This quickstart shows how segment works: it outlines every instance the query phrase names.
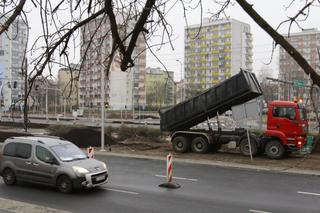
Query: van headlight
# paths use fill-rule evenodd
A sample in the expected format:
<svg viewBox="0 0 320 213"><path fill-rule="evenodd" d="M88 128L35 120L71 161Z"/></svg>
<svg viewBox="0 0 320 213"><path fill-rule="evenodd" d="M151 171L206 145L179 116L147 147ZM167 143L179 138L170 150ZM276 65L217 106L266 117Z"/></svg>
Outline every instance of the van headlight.
<svg viewBox="0 0 320 213"><path fill-rule="evenodd" d="M105 170L108 170L107 167L106 163L102 162L102 165Z"/></svg>
<svg viewBox="0 0 320 213"><path fill-rule="evenodd" d="M73 166L72 168L75 173L79 176L85 175L86 174L90 172L86 169L81 167L76 166Z"/></svg>

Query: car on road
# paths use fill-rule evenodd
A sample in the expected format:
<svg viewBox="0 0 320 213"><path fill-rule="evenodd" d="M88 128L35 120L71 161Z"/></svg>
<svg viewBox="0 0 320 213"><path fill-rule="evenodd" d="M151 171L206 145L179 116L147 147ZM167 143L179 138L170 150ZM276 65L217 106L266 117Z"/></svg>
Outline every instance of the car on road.
<svg viewBox="0 0 320 213"><path fill-rule="evenodd" d="M108 171L106 163L88 157L84 152L71 142L61 138L50 136L27 136L25 137L12 137L5 140L2 150L2 153L0 150L0 176L2 176L4 183L8 185L12 185L19 181L35 183L56 186L61 192L68 193L77 188L91 188L105 184L108 180Z"/></svg>

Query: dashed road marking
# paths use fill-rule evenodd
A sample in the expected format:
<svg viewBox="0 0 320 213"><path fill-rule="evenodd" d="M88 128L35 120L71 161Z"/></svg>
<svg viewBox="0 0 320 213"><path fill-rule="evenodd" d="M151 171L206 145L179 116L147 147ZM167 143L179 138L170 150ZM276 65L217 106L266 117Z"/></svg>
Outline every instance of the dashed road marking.
<svg viewBox="0 0 320 213"><path fill-rule="evenodd" d="M198 181L198 179L194 179L181 177L173 177L173 179L182 180L184 180L196 182ZM166 176L164 175L154 175L157 177L166 178Z"/></svg>
<svg viewBox="0 0 320 213"><path fill-rule="evenodd" d="M251 209L250 208L249 212L258 213L272 213L270 212L264 211Z"/></svg>
<svg viewBox="0 0 320 213"><path fill-rule="evenodd" d="M318 193L309 192L297 191L298 194L313 195L316 196L320 196L320 194Z"/></svg>
<svg viewBox="0 0 320 213"><path fill-rule="evenodd" d="M138 195L139 193L138 192L134 192L130 191L122 190L112 188L102 187L105 189L109 191L112 191L122 193L130 194L134 195Z"/></svg>

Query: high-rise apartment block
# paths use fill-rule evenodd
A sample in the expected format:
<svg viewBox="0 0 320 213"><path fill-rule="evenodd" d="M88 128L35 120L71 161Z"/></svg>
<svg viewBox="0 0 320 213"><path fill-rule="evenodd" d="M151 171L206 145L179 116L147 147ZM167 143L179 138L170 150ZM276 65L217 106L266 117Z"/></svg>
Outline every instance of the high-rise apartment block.
<svg viewBox="0 0 320 213"><path fill-rule="evenodd" d="M174 76L174 72L161 70L159 67L155 68L147 67L146 70L146 96L147 106L149 109L156 110L160 109L162 107L172 106L174 103L174 82L173 80Z"/></svg>
<svg viewBox="0 0 320 213"><path fill-rule="evenodd" d="M213 21L209 19L204 19L201 25L200 24L188 26L185 30L185 79L186 81L184 86L186 91L186 95L189 97L200 91L204 90L213 86L239 72L240 68L252 71L252 35L250 31L250 25L233 19L224 19Z"/></svg>
<svg viewBox="0 0 320 213"><path fill-rule="evenodd" d="M60 96L60 100L59 101L61 105L64 101L67 104L65 104L68 108L77 109L79 105L79 64L70 64L70 67L68 67L60 68L58 72L58 88Z"/></svg>
<svg viewBox="0 0 320 213"><path fill-rule="evenodd" d="M309 79L309 78L300 67L284 49L280 46L279 57L279 79L294 82L303 82L300 87L290 85L282 86L280 91L281 97L279 98L286 100L291 100L295 97L299 97L303 98L303 96L307 95L308 91L303 85L306 85ZM320 48L320 30L314 29L307 29L300 32L287 34L283 35L289 42L292 45L299 51L318 74L320 73L320 61L318 52Z"/></svg>
<svg viewBox="0 0 320 213"><path fill-rule="evenodd" d="M79 100L80 107L87 107L99 109L97 108L101 106L101 78L104 76L104 82L105 100L112 109L129 109L140 106L145 106L146 102L145 83L145 68L146 64L145 43L143 37L139 37L133 55L135 66L131 68L126 72L122 72L120 68L120 57L117 51L112 62L110 72L108 76L102 73L106 73L106 69L112 46L112 39L110 27L107 17L101 18L101 17L93 20L81 28L81 57L83 60L80 73L79 86L80 102ZM130 30L133 26L126 22L125 26L119 24L118 29L125 31ZM117 22L121 24L121 20Z"/></svg>
<svg viewBox="0 0 320 213"><path fill-rule="evenodd" d="M8 30L0 36L0 100L2 109L7 111L12 106L17 108L22 107L23 100L24 94L24 77L22 71L22 67L23 59L25 56L25 51L27 39L27 25L20 19L16 19L10 26ZM6 19L3 17L0 21L0 23L4 23Z"/></svg>

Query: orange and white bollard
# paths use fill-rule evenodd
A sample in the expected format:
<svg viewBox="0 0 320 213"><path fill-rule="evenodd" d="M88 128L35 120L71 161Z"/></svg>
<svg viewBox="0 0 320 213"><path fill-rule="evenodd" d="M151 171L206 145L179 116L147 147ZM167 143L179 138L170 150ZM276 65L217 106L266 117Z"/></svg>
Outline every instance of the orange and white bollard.
<svg viewBox="0 0 320 213"><path fill-rule="evenodd" d="M173 168L172 161L173 161L172 159L173 157L171 153L170 152L167 156L167 181L168 183L172 182L172 172Z"/></svg>
<svg viewBox="0 0 320 213"><path fill-rule="evenodd" d="M167 169L166 167L167 177L166 175L167 182L159 185L159 187L163 187L175 189L178 188L180 188L180 185L176 183L174 183L172 182L173 166L173 156L170 152L167 156Z"/></svg>
<svg viewBox="0 0 320 213"><path fill-rule="evenodd" d="M90 158L94 158L94 148L90 146L91 147L87 148L87 156Z"/></svg>

